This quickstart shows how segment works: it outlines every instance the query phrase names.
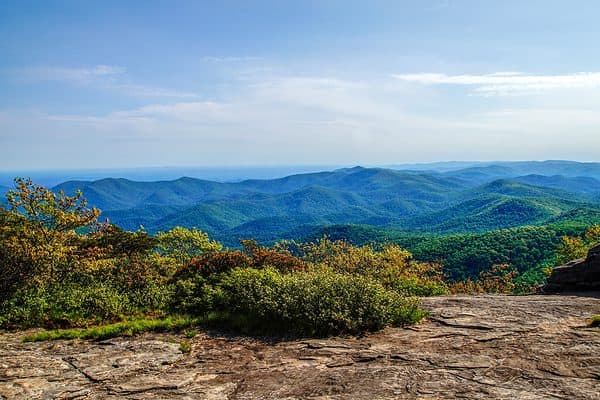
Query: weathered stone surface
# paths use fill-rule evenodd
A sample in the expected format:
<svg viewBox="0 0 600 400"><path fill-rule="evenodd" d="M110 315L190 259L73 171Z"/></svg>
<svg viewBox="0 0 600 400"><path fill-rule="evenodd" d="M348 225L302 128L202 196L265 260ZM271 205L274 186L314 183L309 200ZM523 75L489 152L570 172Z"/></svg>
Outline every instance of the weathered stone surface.
<svg viewBox="0 0 600 400"><path fill-rule="evenodd" d="M63 341L39 343L22 343L23 333L0 334L0 398L11 399L356 399L446 399L450 398L487 399L600 399L600 329L586 327L586 319L600 312L600 297L550 296L487 296L450 296L424 299L425 306L432 314L428 320L406 329L393 328L360 337L338 337L327 339L271 342L248 338L202 333L191 340L193 350L186 354L180 353L179 342L185 338L177 335L148 334L133 338L119 338L101 342L85 341Z"/></svg>
<svg viewBox="0 0 600 400"><path fill-rule="evenodd" d="M590 249L586 258L572 261L565 265L554 268L548 280L546 285L542 287L540 291L544 293L577 292L590 291L600 291L600 244Z"/></svg>

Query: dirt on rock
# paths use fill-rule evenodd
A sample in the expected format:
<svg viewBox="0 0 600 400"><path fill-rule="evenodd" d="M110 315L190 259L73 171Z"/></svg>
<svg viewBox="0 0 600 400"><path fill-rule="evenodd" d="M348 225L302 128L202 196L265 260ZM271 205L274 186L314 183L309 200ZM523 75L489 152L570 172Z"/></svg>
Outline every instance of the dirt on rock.
<svg viewBox="0 0 600 400"><path fill-rule="evenodd" d="M564 399L600 399L600 329L587 327L587 318L600 312L600 296L502 296L482 295L433 297L422 300L431 317L416 325L406 328L390 328L360 337L343 337L275 342L243 337L220 336L213 333L200 333L191 339L172 334L146 334L131 338L118 338L99 342L78 340L34 343L23 343L24 333L0 333L0 399L342 399ZM191 352L181 352L180 342L190 340Z"/></svg>

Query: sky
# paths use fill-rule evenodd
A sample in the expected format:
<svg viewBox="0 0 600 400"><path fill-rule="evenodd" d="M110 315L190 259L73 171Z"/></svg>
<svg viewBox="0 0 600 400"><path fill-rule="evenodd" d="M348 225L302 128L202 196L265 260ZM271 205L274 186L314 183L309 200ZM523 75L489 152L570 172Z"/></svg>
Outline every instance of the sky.
<svg viewBox="0 0 600 400"><path fill-rule="evenodd" d="M0 8L0 170L110 168L173 166L306 165L376 165L453 160L532 160L561 159L597 162L600 145L600 29L600 1L455 1L451 0L411 1L277 1L47 1L5 0Z"/></svg>

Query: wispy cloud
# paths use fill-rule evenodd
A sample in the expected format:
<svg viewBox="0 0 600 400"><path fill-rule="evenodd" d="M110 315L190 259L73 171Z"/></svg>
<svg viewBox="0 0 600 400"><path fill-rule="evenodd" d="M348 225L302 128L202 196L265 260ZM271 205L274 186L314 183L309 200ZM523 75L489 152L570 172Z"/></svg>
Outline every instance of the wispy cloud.
<svg viewBox="0 0 600 400"><path fill-rule="evenodd" d="M198 98L199 96L194 93L132 83L127 77L127 71L124 67L108 65L98 65L89 67L79 68L67 67L45 66L27 67L16 70L8 71L8 74L20 81L29 83L44 82L58 82L71 85L88 87L116 92L122 95L137 97L174 98Z"/></svg>
<svg viewBox="0 0 600 400"><path fill-rule="evenodd" d="M135 136L137 131L145 137L159 137L168 132L168 137L186 140L190 137L200 135L206 138L206 147L217 138L229 137L236 143L245 143L249 139L267 146L273 140L292 143L299 149L314 151L305 139L328 142L327 146L339 147L342 140L353 151L361 152L374 143L390 141L397 145L396 140L408 131L431 132L438 132L443 129L455 130L476 129L481 123L433 119L408 113L397 98L397 93L387 91L383 86L363 81L344 80L336 78L308 76L273 76L268 79L253 82L230 98L219 100L152 104L132 109L117 111L100 116L72 115L49 115L46 119L57 122L81 124L95 127L106 132L111 131L118 135L126 134Z"/></svg>
<svg viewBox="0 0 600 400"><path fill-rule="evenodd" d="M201 97L197 94L192 92L180 91L157 87L133 84L114 82L109 82L100 87L107 90L112 90L116 92L130 96L141 97L169 98L195 99Z"/></svg>
<svg viewBox="0 0 600 400"><path fill-rule="evenodd" d="M85 84L89 83L100 78L104 79L116 76L125 72L124 68L116 66L104 65L97 65L89 68L75 68L47 66L27 67L14 71L14 75L23 80L32 82L41 81L58 81Z"/></svg>
<svg viewBox="0 0 600 400"><path fill-rule="evenodd" d="M592 158L600 143L597 129L600 125L599 94L593 92L588 98L577 93L523 99L499 99L493 102L480 102L472 98L465 99L482 105L444 113L438 105L443 101L455 101L456 93L444 93L431 97L419 97L424 90L399 82L343 79L335 76L293 75L261 76L250 83L245 81L234 91L214 96L211 101L197 100L163 99L103 113L83 114L0 111L0 149L26 148L29 143L36 141L40 160L49 152L80 167L104 165L102 154L118 155L130 165L141 165L149 159L167 165L242 163L324 163L388 163L442 159L468 159L475 148L480 159L530 158L533 150L537 158ZM420 78L422 84L452 84L477 89L502 79L528 75L511 72L501 72L496 74L455 78L448 83L448 76ZM8 165L23 163L21 154L7 150L1 159ZM91 147L106 151L73 155L73 148Z"/></svg>
<svg viewBox="0 0 600 400"><path fill-rule="evenodd" d="M48 120L67 122L86 123L99 125L114 126L118 124L128 124L129 127L134 126L139 123L143 124L176 121L182 123L192 123L196 125L203 123L226 119L229 115L228 105L225 104L207 101L208 102L182 102L170 104L153 104L140 107L135 109L112 112L104 116L59 115L53 115L47 116Z"/></svg>
<svg viewBox="0 0 600 400"><path fill-rule="evenodd" d="M413 82L428 85L460 85L474 87L473 92L482 95L520 95L537 93L550 90L600 88L600 72L585 72L557 75L533 75L510 71L490 74L476 75L469 74L461 75L449 75L438 73L397 74L392 76L400 81Z"/></svg>

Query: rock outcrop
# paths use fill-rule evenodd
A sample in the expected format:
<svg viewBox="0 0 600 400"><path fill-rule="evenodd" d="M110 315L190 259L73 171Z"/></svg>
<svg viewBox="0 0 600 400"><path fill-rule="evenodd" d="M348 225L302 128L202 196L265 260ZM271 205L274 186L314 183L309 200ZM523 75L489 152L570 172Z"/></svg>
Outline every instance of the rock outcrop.
<svg viewBox="0 0 600 400"><path fill-rule="evenodd" d="M424 299L424 306L430 313L429 319L408 328L390 328L360 337L338 337L323 339L272 341L204 332L191 339L191 352L181 352L179 344L185 337L173 334L145 334L137 337L117 338L98 342L77 340L34 343L22 343L23 333L0 333L0 399L227 399L231 400L304 399L336 400L349 399L576 399L600 400L600 329L587 327L587 320L593 314L600 314L600 299L592 297L558 296L444 296Z"/></svg>
<svg viewBox="0 0 600 400"><path fill-rule="evenodd" d="M579 292L594 291L600 291L600 244L590 249L586 258L576 260L572 261L565 265L554 268L548 280L546 285L541 288L541 293Z"/></svg>

